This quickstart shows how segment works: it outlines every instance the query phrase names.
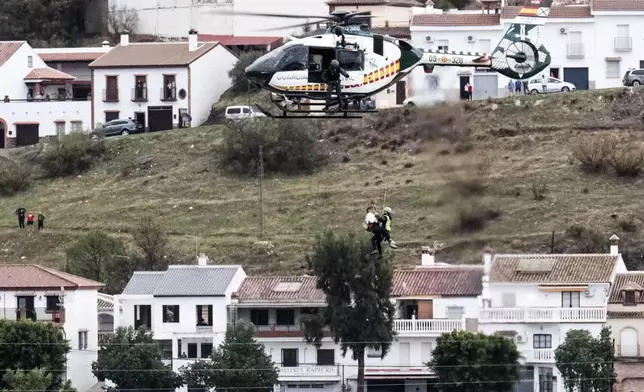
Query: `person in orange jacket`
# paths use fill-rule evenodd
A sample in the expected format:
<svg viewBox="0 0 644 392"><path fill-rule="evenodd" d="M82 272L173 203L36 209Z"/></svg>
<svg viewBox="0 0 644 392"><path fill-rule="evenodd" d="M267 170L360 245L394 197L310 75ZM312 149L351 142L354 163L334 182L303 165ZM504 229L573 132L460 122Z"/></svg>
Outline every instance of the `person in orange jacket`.
<svg viewBox="0 0 644 392"><path fill-rule="evenodd" d="M27 216L27 225L32 226L33 226L35 217L35 215L30 211Z"/></svg>

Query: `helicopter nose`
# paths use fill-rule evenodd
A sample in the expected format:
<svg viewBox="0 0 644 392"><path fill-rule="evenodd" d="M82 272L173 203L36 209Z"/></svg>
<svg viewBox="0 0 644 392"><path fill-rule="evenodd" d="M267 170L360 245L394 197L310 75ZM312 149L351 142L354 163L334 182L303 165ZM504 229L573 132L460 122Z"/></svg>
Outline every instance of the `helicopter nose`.
<svg viewBox="0 0 644 392"><path fill-rule="evenodd" d="M262 87L266 86L270 81L272 77L272 73L262 69L256 64L252 64L245 69L245 75L248 80L253 84L257 86Z"/></svg>

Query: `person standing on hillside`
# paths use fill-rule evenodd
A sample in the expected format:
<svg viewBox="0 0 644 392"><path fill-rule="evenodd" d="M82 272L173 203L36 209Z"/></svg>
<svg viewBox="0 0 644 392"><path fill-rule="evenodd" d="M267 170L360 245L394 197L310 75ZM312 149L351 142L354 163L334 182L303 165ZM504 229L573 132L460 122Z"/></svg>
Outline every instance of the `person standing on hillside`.
<svg viewBox="0 0 644 392"><path fill-rule="evenodd" d="M521 92L522 84L520 80L516 80L515 83L516 96L517 94L518 96Z"/></svg>
<svg viewBox="0 0 644 392"><path fill-rule="evenodd" d="M35 217L36 216L32 213L34 212L29 212L27 216L27 225L29 226L33 226Z"/></svg>
<svg viewBox="0 0 644 392"><path fill-rule="evenodd" d="M19 228L24 229L25 227L25 221L26 209L22 207L20 207L15 211L16 215L18 215Z"/></svg>
<svg viewBox="0 0 644 392"><path fill-rule="evenodd" d="M43 213L42 212L38 212L37 221L38 219L38 230L43 230L44 228L44 223L45 217Z"/></svg>

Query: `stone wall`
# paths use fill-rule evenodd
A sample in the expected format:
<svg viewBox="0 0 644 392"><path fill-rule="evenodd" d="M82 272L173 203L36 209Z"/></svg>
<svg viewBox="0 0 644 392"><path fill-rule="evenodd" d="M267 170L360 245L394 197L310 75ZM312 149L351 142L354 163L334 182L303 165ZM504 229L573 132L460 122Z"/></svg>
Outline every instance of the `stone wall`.
<svg viewBox="0 0 644 392"><path fill-rule="evenodd" d="M616 387L614 388L614 392L637 392L644 391L644 361L640 361L626 362L623 361L615 363L616 383Z"/></svg>

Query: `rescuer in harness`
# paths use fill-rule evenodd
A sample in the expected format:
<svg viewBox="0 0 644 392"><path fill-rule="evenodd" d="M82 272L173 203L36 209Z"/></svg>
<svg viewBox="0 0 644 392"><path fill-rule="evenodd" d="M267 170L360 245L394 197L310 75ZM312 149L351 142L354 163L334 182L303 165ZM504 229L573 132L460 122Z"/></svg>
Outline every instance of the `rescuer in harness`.
<svg viewBox="0 0 644 392"><path fill-rule="evenodd" d="M379 220L382 226L385 230L383 234L384 236L384 240L389 243L390 247L396 250L398 247L395 242L391 238L390 231L391 233L392 210L390 207L385 207L383 214L380 218L379 216Z"/></svg>
<svg viewBox="0 0 644 392"><path fill-rule="evenodd" d="M323 82L327 84L326 106L324 108L326 111L328 108L332 95L334 89L338 98L339 110L341 110L344 108L344 103L342 99L341 92L341 86L340 75L349 78L348 74L345 70L340 67L339 60L333 59L330 64L328 68L324 70L321 76Z"/></svg>

